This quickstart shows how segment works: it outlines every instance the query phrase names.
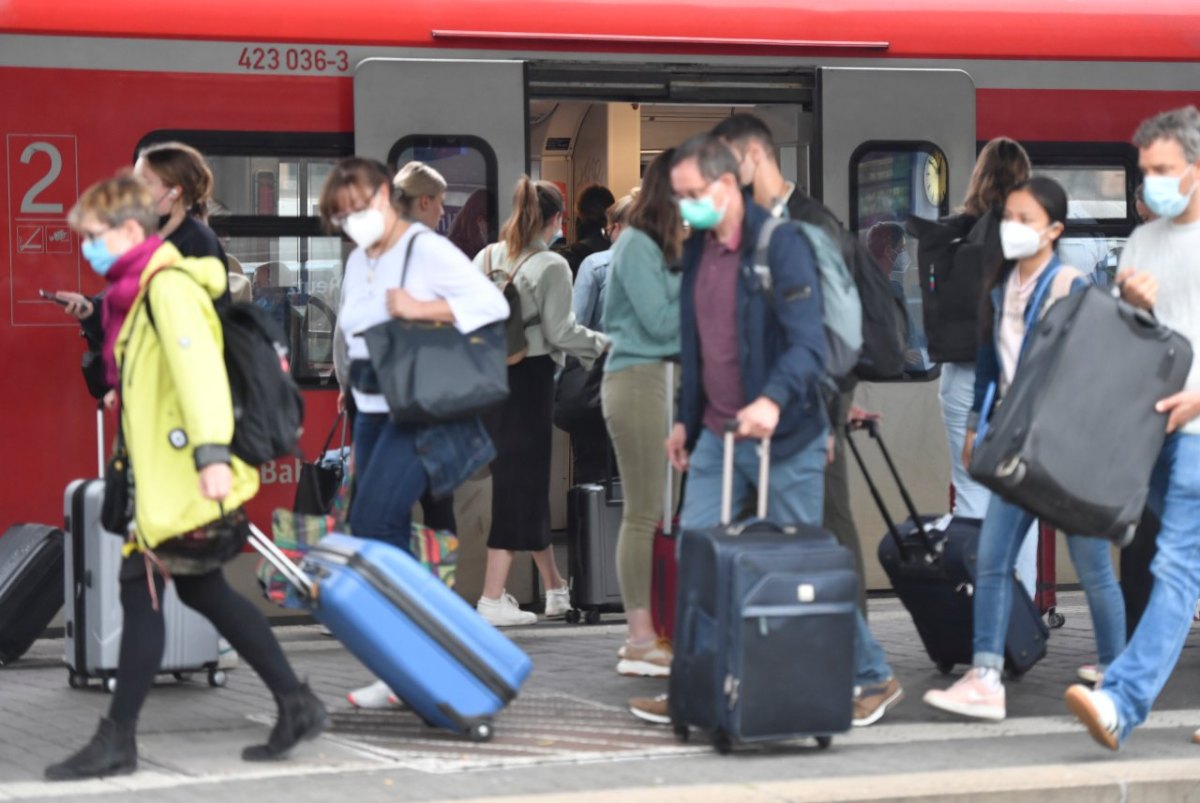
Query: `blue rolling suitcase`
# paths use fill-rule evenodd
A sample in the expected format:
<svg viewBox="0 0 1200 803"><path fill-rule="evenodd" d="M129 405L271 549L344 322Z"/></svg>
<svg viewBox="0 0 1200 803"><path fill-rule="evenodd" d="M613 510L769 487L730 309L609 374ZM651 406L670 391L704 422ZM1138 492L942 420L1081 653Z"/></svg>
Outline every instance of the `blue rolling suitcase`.
<svg viewBox="0 0 1200 803"><path fill-rule="evenodd" d="M322 539L297 567L254 527L250 543L301 590L312 612L347 648L427 722L484 742L493 736L493 717L514 698L533 667L529 658L515 644L479 616L476 611L404 551L386 543L335 534Z"/></svg>
<svg viewBox="0 0 1200 803"><path fill-rule="evenodd" d="M926 650L940 672L947 675L956 664L971 665L973 658L973 607L981 520L961 517L920 516L878 431L878 425L872 421L864 427L878 444L911 517L897 526L892 518L854 440L853 429L847 426L847 441L888 528L877 554L898 597L910 614ZM1005 666L1009 676L1018 677L1031 669L1046 654L1049 631L1033 601L1014 572L1011 611L1005 644Z"/></svg>
<svg viewBox="0 0 1200 803"><path fill-rule="evenodd" d="M678 738L686 739L692 726L711 733L717 751L727 753L737 744L815 737L822 748L851 726L854 671L854 639L858 578L853 556L829 534L815 527L778 525L764 519L770 448L768 439L761 446L758 518L736 525L725 524L703 531L684 531L680 538L674 652L669 689L669 713ZM733 434L726 433L722 522L729 522L733 464Z"/></svg>

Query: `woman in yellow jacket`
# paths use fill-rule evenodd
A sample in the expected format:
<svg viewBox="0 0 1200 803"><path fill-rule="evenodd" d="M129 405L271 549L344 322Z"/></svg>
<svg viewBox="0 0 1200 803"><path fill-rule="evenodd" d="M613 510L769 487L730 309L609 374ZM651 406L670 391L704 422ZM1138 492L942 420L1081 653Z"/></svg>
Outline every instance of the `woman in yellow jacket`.
<svg viewBox="0 0 1200 803"><path fill-rule="evenodd" d="M244 545L247 525L241 506L258 492L258 472L229 453L235 419L223 356L222 327L212 303L226 287L225 265L212 257L184 260L177 249L154 234L159 219L150 190L135 177L118 177L89 187L70 214L70 223L81 236L83 255L109 285L103 301L104 355L111 386L119 388L121 424L135 486L134 520L119 579L124 619L115 692L108 712L90 743L69 758L46 769L47 779L65 780L131 773L137 768L136 720L163 656L165 624L158 603L168 574L184 603L208 618L274 692L279 708L278 720L266 744L245 748L244 760L267 760L280 757L301 740L315 737L328 722L324 706L293 672L261 612L227 584L221 566Z"/></svg>

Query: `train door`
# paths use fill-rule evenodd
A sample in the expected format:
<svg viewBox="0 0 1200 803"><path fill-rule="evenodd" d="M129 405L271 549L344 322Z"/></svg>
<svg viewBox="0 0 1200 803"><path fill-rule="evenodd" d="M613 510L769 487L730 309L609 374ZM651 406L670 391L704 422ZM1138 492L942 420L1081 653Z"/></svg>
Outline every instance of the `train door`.
<svg viewBox="0 0 1200 803"><path fill-rule="evenodd" d="M948 510L949 454L938 396L938 366L932 365L925 350L916 262L916 245L903 229L908 214L931 218L947 214L964 197L975 157L975 86L963 71L856 68L821 68L817 74L813 191L857 234L889 276L895 291L905 297L910 329L906 366L909 382L859 386L857 404L883 414L883 431L905 481L923 513ZM852 508L866 555L872 554L885 527L856 468L850 470ZM886 588L887 581L876 561L867 560L869 588ZM904 515L899 496L884 482L885 493L894 514ZM882 479L886 470L881 460L871 459L872 472ZM876 459L875 449L865 448L864 453Z"/></svg>
<svg viewBox="0 0 1200 803"><path fill-rule="evenodd" d="M385 161L394 168L414 159L429 163L447 179L445 212L438 228L471 256L497 238L499 225L511 211L511 190L520 176L528 170L526 77L524 62L508 60L439 60L374 58L359 63L354 76L354 126L356 154ZM473 603L481 590L487 534L491 518L491 478L468 480L454 496L461 547L455 589ZM521 602L533 602L535 586L529 561L516 561L507 586Z"/></svg>

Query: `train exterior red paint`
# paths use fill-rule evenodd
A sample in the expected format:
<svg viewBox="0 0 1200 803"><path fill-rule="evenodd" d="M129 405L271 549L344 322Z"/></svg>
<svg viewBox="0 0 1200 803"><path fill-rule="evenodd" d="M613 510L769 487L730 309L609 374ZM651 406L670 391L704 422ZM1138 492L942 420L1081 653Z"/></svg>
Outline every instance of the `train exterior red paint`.
<svg viewBox="0 0 1200 803"><path fill-rule="evenodd" d="M481 0L404 2L365 0L344 4L298 0L221 1L170 7L146 0L98 4L81 0L8 0L0 5L0 121L5 146L0 171L0 226L5 244L0 257L0 362L4 375L0 443L5 470L0 486L0 529L15 521L59 519L63 486L95 471L94 405L81 382L79 329L53 304L38 301L38 289L97 291L101 285L79 256L79 239L65 228L64 217L81 188L131 163L138 143L151 132L180 130L354 134L354 67L367 57L528 58L547 63L599 60L624 65L656 60L812 69L826 64L960 68L975 80L975 129L978 140L1002 134L1037 142L1126 142L1140 118L1167 108L1200 101L1200 10L1189 0L1163 0L1150 9L1119 0L1050 4L1040 0L902 0L890 4L869 0L758 0L742 3L535 1L517 4ZM290 500L296 465L288 463L264 467L264 489L253 510L257 518ZM335 393L315 388L305 393L310 417L303 448L316 451L334 414ZM454 86L446 86L444 102L453 103Z"/></svg>

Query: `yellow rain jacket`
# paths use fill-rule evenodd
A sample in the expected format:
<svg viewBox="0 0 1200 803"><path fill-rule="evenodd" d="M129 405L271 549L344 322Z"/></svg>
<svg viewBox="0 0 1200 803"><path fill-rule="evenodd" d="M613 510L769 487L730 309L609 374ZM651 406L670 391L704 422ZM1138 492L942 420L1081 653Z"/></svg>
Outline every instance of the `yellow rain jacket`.
<svg viewBox="0 0 1200 803"><path fill-rule="evenodd" d="M218 503L201 496L196 461L196 447L219 447L202 449L202 459L214 463L214 455L226 455L234 430L232 403L224 359L222 327L212 302L224 292L227 280L224 266L214 257L184 259L172 243L164 243L152 256L141 277L141 289L122 325L114 349L121 376L122 423L135 487L135 525L138 547L154 548L165 540L216 521L221 516ZM234 511L259 491L259 471L231 456L233 477L231 493L223 502L225 512ZM147 295L153 312L153 325L146 307Z"/></svg>

